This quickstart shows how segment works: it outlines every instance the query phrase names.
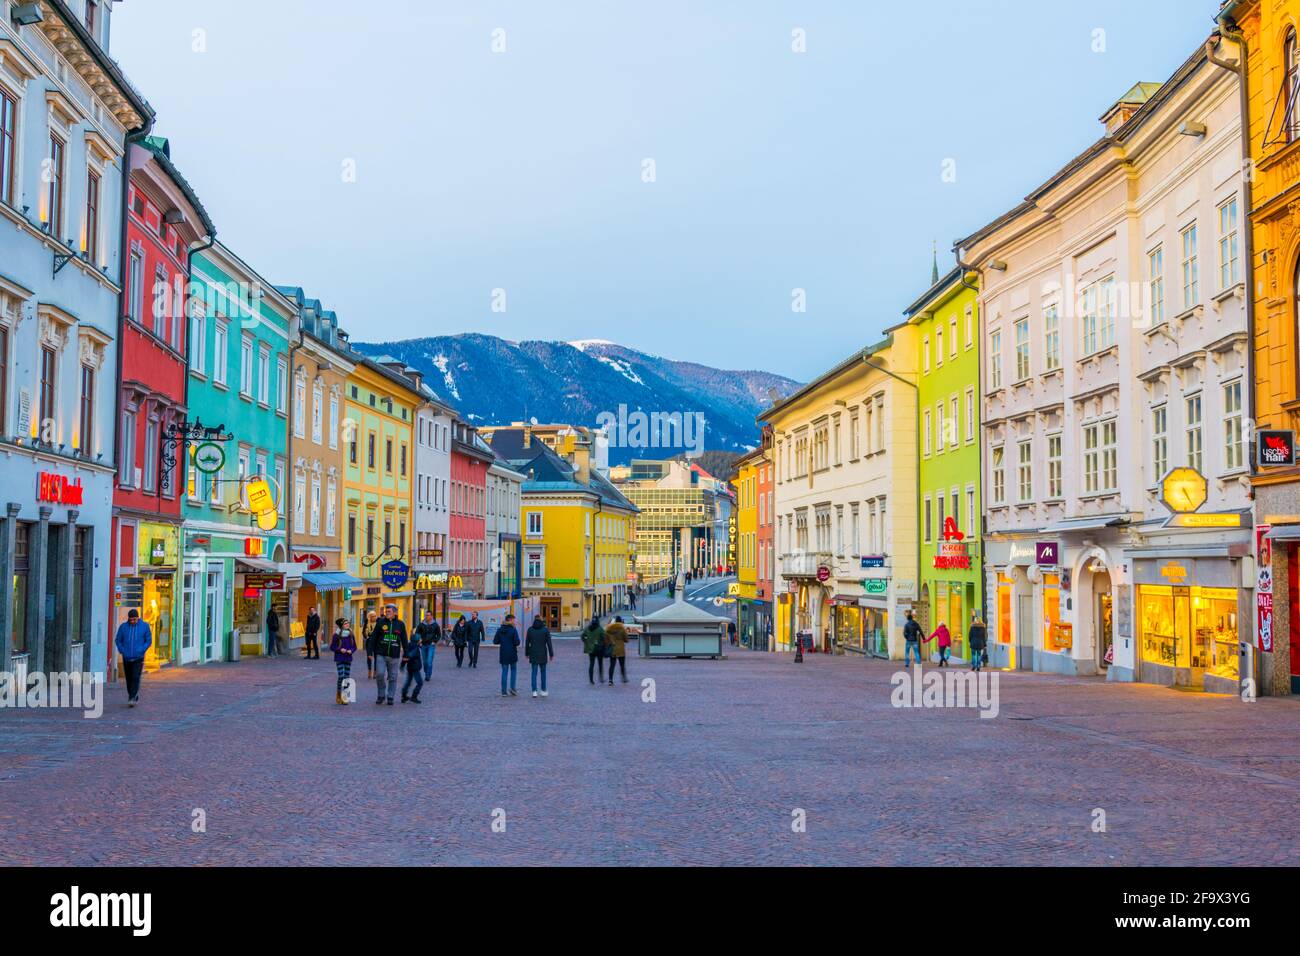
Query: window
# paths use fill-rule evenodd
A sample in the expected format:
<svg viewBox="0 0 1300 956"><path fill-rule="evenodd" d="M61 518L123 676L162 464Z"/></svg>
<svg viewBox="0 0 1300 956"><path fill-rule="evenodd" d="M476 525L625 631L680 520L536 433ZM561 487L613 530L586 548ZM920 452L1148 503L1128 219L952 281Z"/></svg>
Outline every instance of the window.
<svg viewBox="0 0 1300 956"><path fill-rule="evenodd" d="M1005 504L1004 446L996 446L992 448L991 466L993 493L993 504L998 505Z"/></svg>
<svg viewBox="0 0 1300 956"><path fill-rule="evenodd" d="M154 335L163 342L168 342L168 326L169 322L167 289L168 285L167 273L165 268L160 262L155 268L155 280L153 288L153 302L152 306Z"/></svg>
<svg viewBox="0 0 1300 956"><path fill-rule="evenodd" d="M1157 484L1168 471L1167 407L1162 405L1151 410L1151 435L1152 465L1154 474L1152 484Z"/></svg>
<svg viewBox="0 0 1300 956"><path fill-rule="evenodd" d="M1117 487L1117 422L1113 419L1103 422L1090 424L1084 427L1084 489L1086 494L1112 493Z"/></svg>
<svg viewBox="0 0 1300 956"><path fill-rule="evenodd" d="M927 336L922 338L922 369L924 375L930 373L930 363L931 359L930 348L930 338Z"/></svg>
<svg viewBox="0 0 1300 956"><path fill-rule="evenodd" d="M1047 437L1048 493L1048 499L1060 499L1063 495L1062 437L1059 433Z"/></svg>
<svg viewBox="0 0 1300 956"><path fill-rule="evenodd" d="M313 387L312 422L312 441L319 445L322 441L324 406L323 386L315 383Z"/></svg>
<svg viewBox="0 0 1300 956"><path fill-rule="evenodd" d="M47 199L47 211L50 234L56 239L63 240L63 215L65 160L66 145L57 135L51 134L50 139Z"/></svg>
<svg viewBox="0 0 1300 956"><path fill-rule="evenodd" d="M98 40L97 31L98 15L98 0L86 0L85 17L85 25L87 30L94 39Z"/></svg>
<svg viewBox="0 0 1300 956"><path fill-rule="evenodd" d="M12 205L14 201L14 192L16 153L16 124L17 108L15 100L4 89L0 89L0 201Z"/></svg>
<svg viewBox="0 0 1300 956"><path fill-rule="evenodd" d="M1148 287L1150 302L1150 318L1152 326L1165 322L1164 282L1163 263L1163 245L1158 245L1148 253Z"/></svg>
<svg viewBox="0 0 1300 956"><path fill-rule="evenodd" d="M391 474L393 470L393 439L387 438L385 442L385 472Z"/></svg>
<svg viewBox="0 0 1300 956"><path fill-rule="evenodd" d="M954 314L949 321L949 354L950 358L956 358L958 349L957 324L956 316Z"/></svg>
<svg viewBox="0 0 1300 956"><path fill-rule="evenodd" d="M1235 286L1239 280L1238 227L1238 205L1235 196L1219 206L1219 251L1220 289L1225 290Z"/></svg>
<svg viewBox="0 0 1300 956"><path fill-rule="evenodd" d="M946 442L947 427L944 402L940 401L935 408L935 450L936 454L943 453Z"/></svg>
<svg viewBox="0 0 1300 956"><path fill-rule="evenodd" d="M159 454L159 424L153 420L148 420L145 427L145 434L142 487L145 492L154 493L157 486L157 473Z"/></svg>
<svg viewBox="0 0 1300 956"><path fill-rule="evenodd" d="M937 324L935 330L935 360L936 366L942 366L944 359L944 330L942 324Z"/></svg>
<svg viewBox="0 0 1300 956"><path fill-rule="evenodd" d="M1029 326L1028 317L1023 317L1014 323L1014 348L1016 381L1022 381L1028 378L1030 374Z"/></svg>
<svg viewBox="0 0 1300 956"><path fill-rule="evenodd" d="M1055 302L1046 306L1044 313L1044 367L1047 372L1059 368L1061 363L1060 346L1060 330L1059 307Z"/></svg>
<svg viewBox="0 0 1300 956"><path fill-rule="evenodd" d="M931 453L932 443L932 415L931 410L927 408L924 412L923 439L923 455L928 457Z"/></svg>
<svg viewBox="0 0 1300 956"><path fill-rule="evenodd" d="M526 532L529 537L539 537L543 535L543 512L528 512L526 518Z"/></svg>
<svg viewBox="0 0 1300 956"><path fill-rule="evenodd" d="M950 409L950 413L948 417L948 439L950 447L956 447L959 443L958 435L959 409L959 398L956 396L952 396L949 401Z"/></svg>
<svg viewBox="0 0 1300 956"><path fill-rule="evenodd" d="M849 457L852 462L859 458L859 444L860 440L859 429L859 414L856 408L850 413L849 426Z"/></svg>
<svg viewBox="0 0 1300 956"><path fill-rule="evenodd" d="M285 517L287 508L287 495L285 479L285 464L284 460L276 459L274 466L274 475L275 491L278 497L278 513L281 518ZM265 459L259 457L259 466L264 474L265 466Z"/></svg>
<svg viewBox="0 0 1300 956"><path fill-rule="evenodd" d="M1241 469L1244 465L1242 402L1242 382L1238 380L1223 386L1224 404L1224 450L1225 470L1231 471Z"/></svg>
<svg viewBox="0 0 1300 956"><path fill-rule="evenodd" d="M965 425L965 439L967 443L975 441L975 399L974 388L972 387L966 389L965 398L965 406L966 410Z"/></svg>
<svg viewBox="0 0 1300 956"><path fill-rule="evenodd" d="M122 413L122 423L119 452L119 482L122 487L129 488L134 488L135 467L136 415L133 410L125 409Z"/></svg>
<svg viewBox="0 0 1300 956"><path fill-rule="evenodd" d="M923 542L927 544L931 543L933 539L932 512L932 500L930 495L925 495L923 505L923 529L924 533Z"/></svg>
<svg viewBox="0 0 1300 956"><path fill-rule="evenodd" d="M214 383L221 385L227 385L228 359L228 327L225 322L218 320L215 327L213 378Z"/></svg>
<svg viewBox="0 0 1300 956"><path fill-rule="evenodd" d="M1018 457L1017 466L1018 494L1020 502L1028 502L1033 500L1032 460L1032 441L1023 441L1018 443L1017 452Z"/></svg>
<svg viewBox="0 0 1300 956"><path fill-rule="evenodd" d="M1194 222L1180 232L1182 252L1182 310L1187 310L1196 305L1199 299L1198 279L1197 238L1197 228Z"/></svg>
<svg viewBox="0 0 1300 956"><path fill-rule="evenodd" d="M7 421L7 397L10 378L9 343L9 328L0 325L0 435L8 436Z"/></svg>
<svg viewBox="0 0 1300 956"><path fill-rule="evenodd" d="M258 402L264 405L269 404L270 372L270 351L262 347L258 352L258 364L257 377L258 389L257 398ZM279 402L276 407L279 408Z"/></svg>
<svg viewBox="0 0 1300 956"><path fill-rule="evenodd" d="M127 315L132 320L140 324L143 304L143 277L144 259L142 251L138 248L132 248L129 257Z"/></svg>
<svg viewBox="0 0 1300 956"><path fill-rule="evenodd" d="M294 396L293 401L293 436L300 438L305 437L306 397L306 389L305 382L296 377L293 389Z"/></svg>
<svg viewBox="0 0 1300 956"><path fill-rule="evenodd" d="M375 519L373 515L367 515L366 522L366 552L367 556L374 554L375 548Z"/></svg>
<svg viewBox="0 0 1300 956"><path fill-rule="evenodd" d="M42 346L40 357L39 428L43 431L46 422L52 421L56 414L55 402L56 398L55 384L57 356L54 350L48 346Z"/></svg>
<svg viewBox="0 0 1300 956"><path fill-rule="evenodd" d="M1083 354L1089 355L1109 348L1115 344L1115 285L1113 277L1093 283L1084 289L1081 298L1081 305L1083 336Z"/></svg>
<svg viewBox="0 0 1300 956"><path fill-rule="evenodd" d="M407 470L408 448L407 444L403 443L400 447L399 452L399 475L403 477L407 476Z"/></svg>
<svg viewBox="0 0 1300 956"><path fill-rule="evenodd" d="M94 406L96 379L95 371L92 366L83 364L81 368L79 419L78 436L78 447L85 454L89 454L93 447L94 425Z"/></svg>
<svg viewBox="0 0 1300 956"><path fill-rule="evenodd" d="M92 264L97 263L99 248L100 211L100 196L101 176L91 168L87 174L86 217L85 227L86 231L85 244L87 257Z"/></svg>
<svg viewBox="0 0 1300 956"><path fill-rule="evenodd" d="M326 536L331 538L335 536L336 521L337 483L332 476L327 482L326 501Z"/></svg>
<svg viewBox="0 0 1300 956"><path fill-rule="evenodd" d="M197 307L190 317L190 367L200 374L206 374L206 360L205 356L206 340L206 317Z"/></svg>
<svg viewBox="0 0 1300 956"><path fill-rule="evenodd" d="M1185 398L1185 436L1187 465L1204 474L1203 465L1202 402L1200 393Z"/></svg>
<svg viewBox="0 0 1300 956"><path fill-rule="evenodd" d="M970 349L974 347L974 318L973 307L968 305L965 311L965 348Z"/></svg>
<svg viewBox="0 0 1300 956"><path fill-rule="evenodd" d="M282 358L277 358L276 371L277 376L276 393L276 411L281 414L287 414L288 384L288 373L287 362Z"/></svg>
<svg viewBox="0 0 1300 956"><path fill-rule="evenodd" d="M997 390L1002 388L1001 341L1001 334L1000 329L991 331L989 342L989 351L990 371L989 376L991 389Z"/></svg>
<svg viewBox="0 0 1300 956"><path fill-rule="evenodd" d="M337 394L331 394L329 400L329 447L336 450L338 446L339 402ZM355 455L352 460L355 461Z"/></svg>
<svg viewBox="0 0 1300 956"><path fill-rule="evenodd" d="M978 532L975 499L975 489L973 485L968 485L966 489L966 533L968 538L975 536Z"/></svg>
<svg viewBox="0 0 1300 956"><path fill-rule="evenodd" d="M1285 73L1283 95L1285 102L1285 111L1283 124L1286 142L1294 141L1300 133L1300 108L1296 105L1300 96L1300 53L1297 49L1295 29L1291 28L1287 32L1284 43L1284 67Z"/></svg>
<svg viewBox="0 0 1300 956"><path fill-rule="evenodd" d="M321 483L318 475L313 475L311 488L310 517L310 534L314 536L320 536L321 500Z"/></svg>
<svg viewBox="0 0 1300 956"><path fill-rule="evenodd" d="M372 431L368 433L368 445L367 466L369 470L375 470L376 462L376 434Z"/></svg>
<svg viewBox="0 0 1300 956"><path fill-rule="evenodd" d="M253 387L253 343L251 338L246 335L242 337L241 345L240 394L251 399Z"/></svg>

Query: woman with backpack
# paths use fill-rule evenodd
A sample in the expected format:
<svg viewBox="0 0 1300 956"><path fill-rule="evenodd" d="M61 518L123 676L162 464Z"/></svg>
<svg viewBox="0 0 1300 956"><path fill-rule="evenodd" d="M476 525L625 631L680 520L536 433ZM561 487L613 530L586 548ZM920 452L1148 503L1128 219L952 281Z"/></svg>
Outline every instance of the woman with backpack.
<svg viewBox="0 0 1300 956"><path fill-rule="evenodd" d="M599 675L599 680L603 685L604 679L604 667L603 663L606 638L604 629L600 624L597 616L593 616L590 622L582 634L584 652L589 656L589 683L594 687L596 683L596 675Z"/></svg>
<svg viewBox="0 0 1300 956"><path fill-rule="evenodd" d="M986 629L983 623L979 612L975 611L972 615L972 622L968 632L968 643L970 650L971 671L979 671L985 661L986 641Z"/></svg>
<svg viewBox="0 0 1300 956"><path fill-rule="evenodd" d="M344 682L349 680L353 656L357 648L357 644L349 623L346 618L341 617L336 620L336 625L330 643L330 650L333 652L337 675L336 694L336 703L342 705L350 703L343 694Z"/></svg>

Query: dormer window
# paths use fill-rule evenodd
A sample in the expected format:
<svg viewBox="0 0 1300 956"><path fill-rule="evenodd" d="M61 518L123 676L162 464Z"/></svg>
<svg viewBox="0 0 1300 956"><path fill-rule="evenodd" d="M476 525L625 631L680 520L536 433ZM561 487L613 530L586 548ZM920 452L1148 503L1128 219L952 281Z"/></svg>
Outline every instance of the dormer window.
<svg viewBox="0 0 1300 956"><path fill-rule="evenodd" d="M97 31L98 23L98 0L86 0L85 19L85 25L89 33L98 41L98 35Z"/></svg>

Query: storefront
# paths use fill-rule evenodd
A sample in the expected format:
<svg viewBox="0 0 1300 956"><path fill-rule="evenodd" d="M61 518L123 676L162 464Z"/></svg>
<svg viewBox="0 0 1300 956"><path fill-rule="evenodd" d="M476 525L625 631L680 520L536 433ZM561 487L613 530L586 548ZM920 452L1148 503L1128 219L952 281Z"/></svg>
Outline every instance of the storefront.
<svg viewBox="0 0 1300 956"><path fill-rule="evenodd" d="M959 531L953 518L949 516L942 538L931 545L923 545L923 570L921 598L918 607L918 616L928 638L941 622L947 627L952 639L951 657L961 660L968 660L967 634L973 612L981 609L982 601L979 592L982 577L978 543L966 539L963 532ZM938 646L932 642L928 647L932 655L937 658Z"/></svg>
<svg viewBox="0 0 1300 956"><path fill-rule="evenodd" d="M344 571L304 571L302 579L302 585L298 592L296 614L303 629L311 608L315 607L321 621L321 641L327 643L337 618L346 616L346 597L347 589L359 586L363 583Z"/></svg>
<svg viewBox="0 0 1300 956"><path fill-rule="evenodd" d="M416 621L422 620L426 610L431 612L444 629L450 625L450 615L448 601L449 575L444 571L418 571L415 576L413 588Z"/></svg>
<svg viewBox="0 0 1300 956"><path fill-rule="evenodd" d="M232 626L237 635L242 655L265 655L268 649L267 617L273 609L280 622L281 651L288 645L292 633L291 622L290 591L301 586L301 568L296 565L286 565L250 556L236 558L234 565L234 592Z"/></svg>
<svg viewBox="0 0 1300 956"><path fill-rule="evenodd" d="M153 642L146 657L146 670L153 670L170 663L191 663L197 660L197 649L192 639L187 644L179 631L180 596L178 587L180 534L179 524L139 520L122 517L117 523L117 574L113 586L113 628L125 621L130 610L135 609L151 628Z"/></svg>
<svg viewBox="0 0 1300 956"><path fill-rule="evenodd" d="M830 607L832 616L832 624L835 649L837 653L851 652L860 653L864 651L861 609L858 604L858 598L838 595L832 598Z"/></svg>
<svg viewBox="0 0 1300 956"><path fill-rule="evenodd" d="M1217 693L1238 694L1241 624L1253 611L1251 591L1240 587L1242 571L1239 557L1170 557L1135 560L1137 661L1138 681L1195 688Z"/></svg>

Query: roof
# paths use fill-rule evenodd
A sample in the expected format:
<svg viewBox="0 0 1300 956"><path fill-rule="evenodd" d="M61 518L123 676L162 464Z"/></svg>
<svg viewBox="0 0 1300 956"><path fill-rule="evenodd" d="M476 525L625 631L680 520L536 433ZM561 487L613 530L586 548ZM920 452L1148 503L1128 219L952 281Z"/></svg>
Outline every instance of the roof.
<svg viewBox="0 0 1300 956"><path fill-rule="evenodd" d="M795 392L756 415L756 422L761 423L767 420L777 412L799 400L812 394L826 383L842 374L860 362L864 356L877 354L893 344L893 332L888 332L885 338L854 353L831 369L811 381Z"/></svg>
<svg viewBox="0 0 1300 956"><path fill-rule="evenodd" d="M71 9L65 0L48 0L51 6L77 36L82 45L88 50L97 64L118 86L130 104L143 118L143 129L151 129L156 114L152 107L134 87L115 60L112 59L89 32L81 18Z"/></svg>
<svg viewBox="0 0 1300 956"><path fill-rule="evenodd" d="M961 266L956 266L932 285L915 301L904 310L904 314L910 319L920 312L934 300L940 297L951 286L958 283L962 277L963 273Z"/></svg>
<svg viewBox="0 0 1300 956"><path fill-rule="evenodd" d="M170 158L170 146L167 137L147 136L138 142L140 146L152 154L155 160L181 191L199 217L207 236L212 237L216 236L216 229L209 215L191 185L179 171Z"/></svg>
<svg viewBox="0 0 1300 956"><path fill-rule="evenodd" d="M638 623L662 624L667 623L698 624L721 628L727 618L712 614L686 602L684 584L680 579L677 584L675 600L659 610L646 615L634 615L634 620Z"/></svg>
<svg viewBox="0 0 1300 956"><path fill-rule="evenodd" d="M512 468L528 476L523 487L524 492L573 491L593 494L607 505L638 513L638 507L616 489L612 483L596 469L589 469L587 483L578 480L573 466L541 440L531 440L528 446L524 446L524 428L505 427L494 429L490 446L493 454L502 459Z"/></svg>

